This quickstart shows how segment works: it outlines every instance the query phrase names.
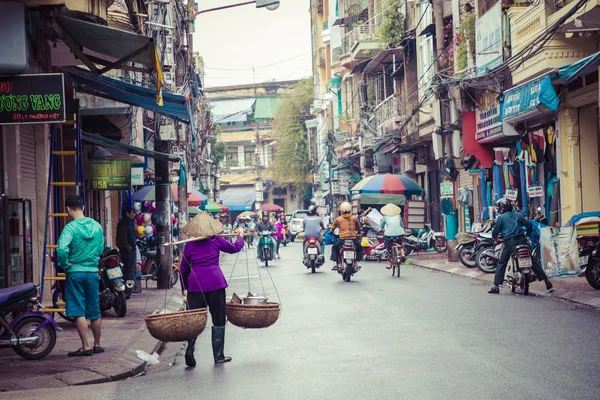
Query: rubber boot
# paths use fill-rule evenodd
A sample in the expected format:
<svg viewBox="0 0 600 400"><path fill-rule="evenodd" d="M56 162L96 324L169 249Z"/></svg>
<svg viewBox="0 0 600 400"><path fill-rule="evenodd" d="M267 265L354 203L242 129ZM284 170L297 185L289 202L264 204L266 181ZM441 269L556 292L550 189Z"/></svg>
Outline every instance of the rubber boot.
<svg viewBox="0 0 600 400"><path fill-rule="evenodd" d="M553 287L553 286L549 279L547 278L544 280L546 285L546 290L548 290L548 291L552 289Z"/></svg>
<svg viewBox="0 0 600 400"><path fill-rule="evenodd" d="M185 361L187 366L190 367L195 367L196 365L196 361L194 356L195 348L196 338L193 339L188 341L188 345L186 349L185 356Z"/></svg>
<svg viewBox="0 0 600 400"><path fill-rule="evenodd" d="M212 326L212 344L214 360L215 364L219 364L228 362L232 360L231 357L224 356L224 348L225 330L225 326Z"/></svg>

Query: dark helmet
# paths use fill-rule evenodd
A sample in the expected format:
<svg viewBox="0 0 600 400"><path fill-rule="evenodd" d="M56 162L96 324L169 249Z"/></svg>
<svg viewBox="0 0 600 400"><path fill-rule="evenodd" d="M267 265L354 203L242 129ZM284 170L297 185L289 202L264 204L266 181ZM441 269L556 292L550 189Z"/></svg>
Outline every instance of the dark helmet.
<svg viewBox="0 0 600 400"><path fill-rule="evenodd" d="M312 205L308 207L308 214L310 215L314 215L312 216L316 215L317 211L317 207L314 205Z"/></svg>
<svg viewBox="0 0 600 400"><path fill-rule="evenodd" d="M507 212L513 211L513 207L510 201L505 198L501 198L496 202L496 206L501 214Z"/></svg>

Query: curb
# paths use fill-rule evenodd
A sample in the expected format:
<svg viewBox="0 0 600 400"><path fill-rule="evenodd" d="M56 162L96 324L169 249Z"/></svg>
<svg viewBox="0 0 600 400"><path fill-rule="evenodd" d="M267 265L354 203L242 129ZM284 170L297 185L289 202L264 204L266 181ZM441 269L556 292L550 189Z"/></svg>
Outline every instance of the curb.
<svg viewBox="0 0 600 400"><path fill-rule="evenodd" d="M96 384L119 381L135 376L143 372L146 368L147 362L138 358L136 351L141 350L146 351L149 355L155 352L159 352L164 348L165 343L152 337L144 323L128 344L118 356L112 358L100 366L85 370L73 371L56 375L53 377L68 386L78 386ZM165 308L156 309L156 312L173 312L178 310L181 306L181 299L175 299L171 298Z"/></svg>
<svg viewBox="0 0 600 400"><path fill-rule="evenodd" d="M596 311L600 311L600 299L595 296L584 298L581 301L576 299L581 293L567 290L557 289L552 292L541 291L530 289L530 293L540 297L547 297L560 299L569 303L574 303L585 308ZM420 268L446 273L455 276L475 280L486 283L491 283L485 279L478 276L485 273L469 274L464 274L420 264L428 260L420 260L416 262L414 260L410 265ZM464 269L468 272L474 269Z"/></svg>

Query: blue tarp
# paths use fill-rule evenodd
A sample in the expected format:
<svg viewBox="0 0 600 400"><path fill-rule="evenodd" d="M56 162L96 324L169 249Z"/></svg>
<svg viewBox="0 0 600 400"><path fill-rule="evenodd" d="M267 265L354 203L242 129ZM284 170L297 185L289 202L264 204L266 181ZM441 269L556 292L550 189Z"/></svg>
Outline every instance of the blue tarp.
<svg viewBox="0 0 600 400"><path fill-rule="evenodd" d="M159 106L156 102L156 92L154 89L146 88L124 82L120 80L102 76L98 76L89 71L76 67L63 67L62 69L74 83L78 91L84 92L97 96L140 107L184 123L190 123L191 120L186 101L184 96L167 93L163 93L163 98L164 106Z"/></svg>
<svg viewBox="0 0 600 400"><path fill-rule="evenodd" d="M557 110L560 101L556 94L552 85L552 81L549 75L545 75L528 82L505 91L500 106L501 112L500 119L504 120L535 110L540 104L553 111Z"/></svg>
<svg viewBox="0 0 600 400"><path fill-rule="evenodd" d="M600 52L596 53L575 62L565 65L559 68L555 76L553 74L553 81L560 80L569 81L579 76L595 71L600 64Z"/></svg>

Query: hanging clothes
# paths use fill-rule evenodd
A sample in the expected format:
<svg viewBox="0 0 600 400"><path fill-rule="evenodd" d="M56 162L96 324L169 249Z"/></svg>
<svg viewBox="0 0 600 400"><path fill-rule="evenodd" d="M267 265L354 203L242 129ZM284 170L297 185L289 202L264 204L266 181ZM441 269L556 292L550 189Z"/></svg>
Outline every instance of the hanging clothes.
<svg viewBox="0 0 600 400"><path fill-rule="evenodd" d="M548 127L545 132L546 150L544 156L547 170L553 171L557 170L555 149L556 133L554 127Z"/></svg>
<svg viewBox="0 0 600 400"><path fill-rule="evenodd" d="M548 218L549 224L552 226L558 226L559 218L559 212L560 190L560 180L555 176L555 182L553 186L551 206L550 207L550 215Z"/></svg>
<svg viewBox="0 0 600 400"><path fill-rule="evenodd" d="M528 205L527 186L526 169L524 160L520 160L518 163L519 171L520 188L522 203L522 207L525 211L526 210Z"/></svg>
<svg viewBox="0 0 600 400"><path fill-rule="evenodd" d="M548 173L548 177L546 187L546 197L545 212L546 218L550 221L552 214L553 208L552 210L552 205L554 202L554 190L556 185L558 181L558 176L554 173ZM550 226L554 226L554 224L550 224ZM558 203L556 201L556 206Z"/></svg>
<svg viewBox="0 0 600 400"><path fill-rule="evenodd" d="M480 176L481 198L482 202L481 207L482 208L481 215L481 220L484 221L489 219L488 207L487 184L485 176L485 169L481 168L480 171Z"/></svg>
<svg viewBox="0 0 600 400"><path fill-rule="evenodd" d="M492 166L493 178L494 192L494 197L492 202L490 203L494 203L498 200L503 197L504 191L501 171L501 167L499 165L495 164Z"/></svg>

